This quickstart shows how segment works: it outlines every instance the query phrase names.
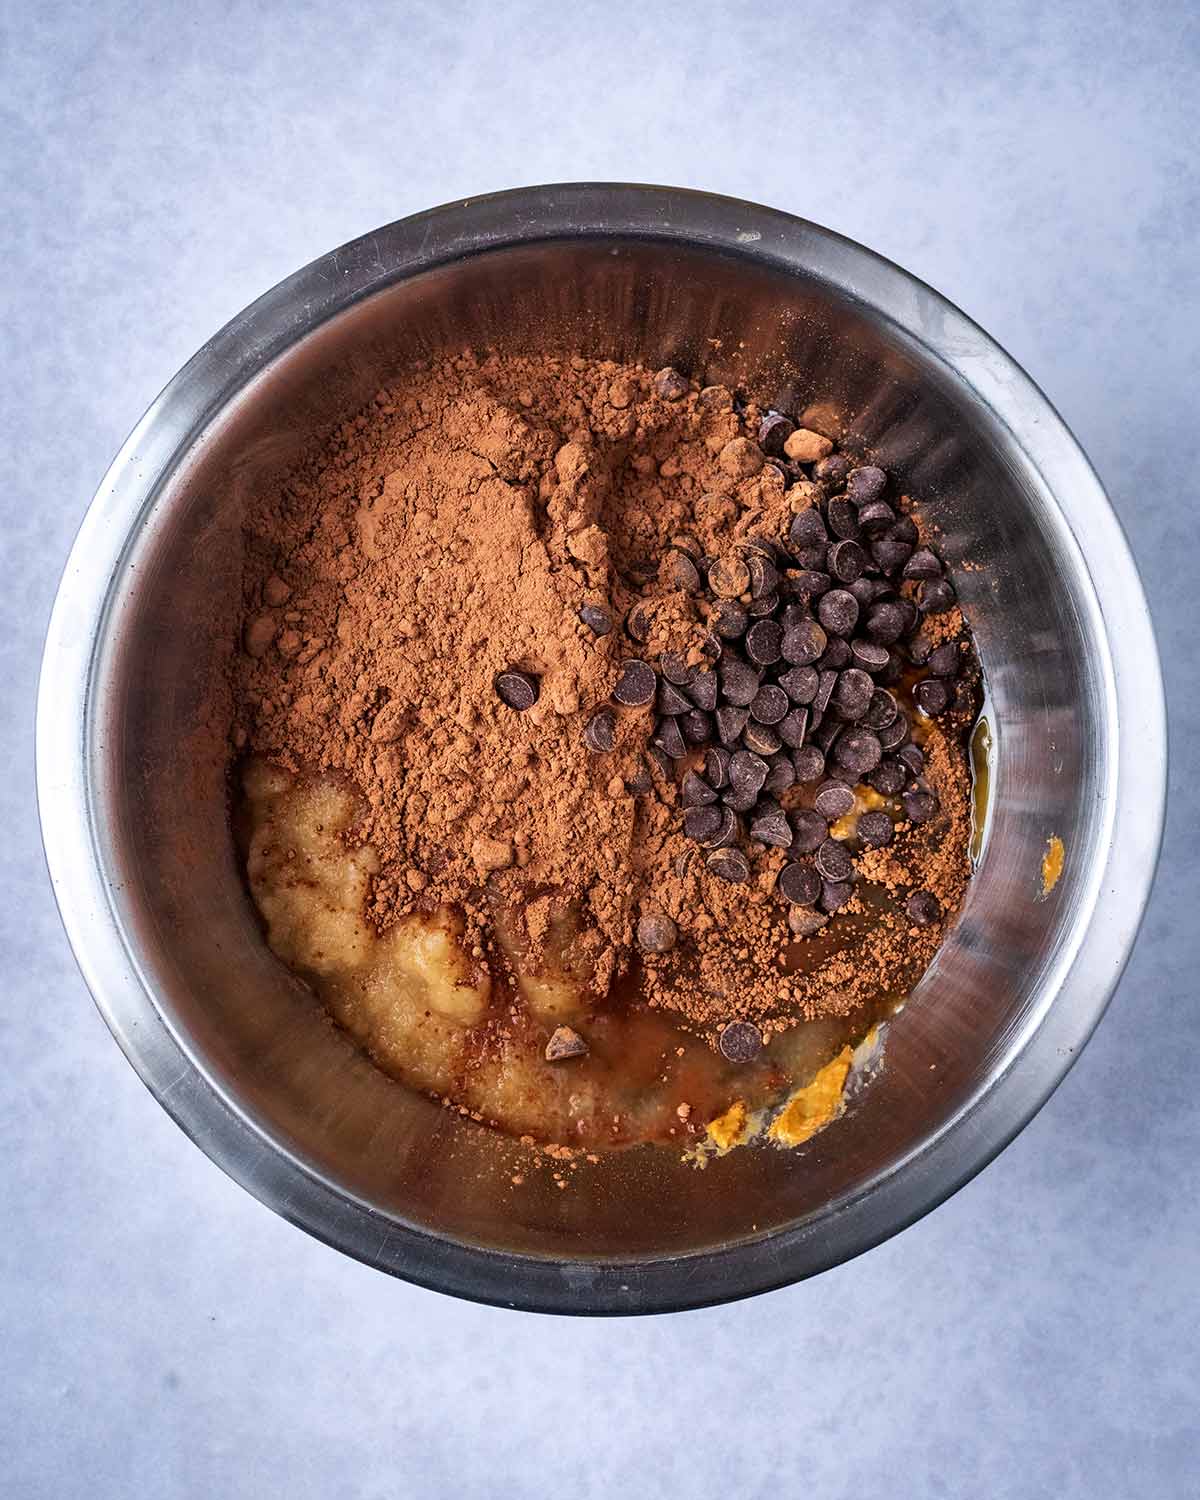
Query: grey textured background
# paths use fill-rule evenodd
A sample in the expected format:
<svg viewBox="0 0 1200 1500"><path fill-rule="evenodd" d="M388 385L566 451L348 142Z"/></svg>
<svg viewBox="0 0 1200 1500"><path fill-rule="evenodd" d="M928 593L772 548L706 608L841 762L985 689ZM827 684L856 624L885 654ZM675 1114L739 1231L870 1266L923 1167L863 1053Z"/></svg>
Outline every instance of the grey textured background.
<svg viewBox="0 0 1200 1500"><path fill-rule="evenodd" d="M0 1493L7 1497L288 1497L704 1495L1103 1497L1195 1495L1200 1484L1200 1196L1196 1189L1197 757L1195 444L1200 328L1200 25L1192 3L801 4L295 4L0 3L0 99L3 270L0 711ZM430 204L507 185L612 177L702 186L790 208L865 241L929 280L979 319L1046 388L1095 460L1134 543L1157 619L1173 713L1173 787L1163 871L1134 959L1099 1036L1044 1112L982 1177L904 1236L817 1281L740 1306L641 1322L581 1323L479 1309L394 1283L305 1238L224 1178L162 1115L110 1041L66 951L40 859L31 768L33 695L43 623L71 534L114 449L156 391L216 326L293 268L357 233Z"/></svg>

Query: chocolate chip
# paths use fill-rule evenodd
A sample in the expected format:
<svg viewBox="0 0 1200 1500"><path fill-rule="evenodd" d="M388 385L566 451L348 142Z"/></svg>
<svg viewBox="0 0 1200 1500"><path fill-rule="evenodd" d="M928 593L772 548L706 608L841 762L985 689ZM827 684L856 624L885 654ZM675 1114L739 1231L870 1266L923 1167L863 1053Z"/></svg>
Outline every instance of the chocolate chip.
<svg viewBox="0 0 1200 1500"><path fill-rule="evenodd" d="M657 729L650 742L673 760L681 758L687 753L687 747L676 719L669 717L658 719Z"/></svg>
<svg viewBox="0 0 1200 1500"><path fill-rule="evenodd" d="M760 600L774 593L777 589L779 581L779 573L772 560L758 550L747 552L746 560L749 578L749 587L753 599Z"/></svg>
<svg viewBox="0 0 1200 1500"><path fill-rule="evenodd" d="M738 741L749 719L749 708L736 707L729 705L723 705L716 710L715 719L718 737L723 745L732 746Z"/></svg>
<svg viewBox="0 0 1200 1500"><path fill-rule="evenodd" d="M922 787L914 787L903 794L902 801L907 819L914 824L922 824L932 819L938 809L938 799L931 791Z"/></svg>
<svg viewBox="0 0 1200 1500"><path fill-rule="evenodd" d="M871 604L894 595L894 589L890 582L882 578L863 576L848 586L849 590L860 603L860 613Z"/></svg>
<svg viewBox="0 0 1200 1500"><path fill-rule="evenodd" d="M794 597L805 599L814 599L825 593L831 586L830 578L825 572L805 569L789 574L788 583L790 591Z"/></svg>
<svg viewBox="0 0 1200 1500"><path fill-rule="evenodd" d="M571 1027L560 1025L552 1032L543 1055L548 1062L558 1062L585 1055L589 1052L588 1043Z"/></svg>
<svg viewBox="0 0 1200 1500"><path fill-rule="evenodd" d="M812 906L819 898L821 891L821 880L812 864L795 862L787 865L782 869L777 879L777 888L785 900L794 905L803 906Z"/></svg>
<svg viewBox="0 0 1200 1500"><path fill-rule="evenodd" d="M644 644L649 637L652 623L648 612L643 606L636 606L627 613L625 621L625 631L637 644Z"/></svg>
<svg viewBox="0 0 1200 1500"><path fill-rule="evenodd" d="M803 706L789 711L778 724L779 736L783 743L793 750L799 750L802 746L808 729L809 719L809 710Z"/></svg>
<svg viewBox="0 0 1200 1500"><path fill-rule="evenodd" d="M856 728L849 730L838 739L834 748L834 758L838 764L857 776L865 775L877 766L882 756L882 749L879 739L870 730Z"/></svg>
<svg viewBox="0 0 1200 1500"><path fill-rule="evenodd" d="M853 860L847 849L837 840L828 837L820 846L816 852L815 861L816 870L824 880L834 882L846 881L851 875L853 870Z"/></svg>
<svg viewBox="0 0 1200 1500"><path fill-rule="evenodd" d="M679 400L688 394L690 387L688 380L674 368L667 366L658 371L653 379L654 390L661 399L672 402Z"/></svg>
<svg viewBox="0 0 1200 1500"><path fill-rule="evenodd" d="M666 681L679 687L686 687L694 680L698 668L688 663L683 653L674 651L664 652L659 662L659 668Z"/></svg>
<svg viewBox="0 0 1200 1500"><path fill-rule="evenodd" d="M861 535L861 527L857 512L849 500L843 497L830 500L827 508L828 526L835 536L842 539L855 540Z"/></svg>
<svg viewBox="0 0 1200 1500"><path fill-rule="evenodd" d="M695 594L701 591L702 583L701 576L694 561L683 551L671 549L667 554L660 569L660 578L665 587L691 594Z"/></svg>
<svg viewBox="0 0 1200 1500"><path fill-rule="evenodd" d="M649 768L644 764L625 782L626 790L635 795L641 795L650 791L654 785Z"/></svg>
<svg viewBox="0 0 1200 1500"><path fill-rule="evenodd" d="M708 574L709 585L717 596L724 599L734 599L749 591L750 575L745 559L735 552L718 559L710 568Z"/></svg>
<svg viewBox="0 0 1200 1500"><path fill-rule="evenodd" d="M734 844L737 838L739 824L734 812L727 807L722 806L718 811L718 822L715 829L698 840L701 847L707 850L729 847Z"/></svg>
<svg viewBox="0 0 1200 1500"><path fill-rule="evenodd" d="M793 835L787 816L781 811L771 811L752 819L749 832L751 839L768 846L785 849L791 846Z"/></svg>
<svg viewBox="0 0 1200 1500"><path fill-rule="evenodd" d="M832 670L824 670L819 673L818 689L813 701L813 709L816 714L823 715L828 707L838 676L837 672Z"/></svg>
<svg viewBox="0 0 1200 1500"><path fill-rule="evenodd" d="M818 781L825 772L825 757L818 747L811 745L805 745L793 752L793 760L798 782L806 784Z"/></svg>
<svg viewBox="0 0 1200 1500"><path fill-rule="evenodd" d="M894 722L899 712L898 704L892 693L883 688L875 688L871 694L865 716L865 727L878 731L885 729Z"/></svg>
<svg viewBox="0 0 1200 1500"><path fill-rule="evenodd" d="M951 640L942 643L931 652L928 659L928 669L934 676L944 678L957 676L960 663L960 655L956 641Z"/></svg>
<svg viewBox="0 0 1200 1500"><path fill-rule="evenodd" d="M764 785L769 769L765 760L753 752L739 750L732 755L729 768L729 780L732 790L739 795L749 793L756 797Z"/></svg>
<svg viewBox="0 0 1200 1500"><path fill-rule="evenodd" d="M603 637L612 631L612 619L608 610L600 606L585 604L578 610L578 617L596 636Z"/></svg>
<svg viewBox="0 0 1200 1500"><path fill-rule="evenodd" d="M778 724L788 712L790 706L788 697L784 689L771 683L760 688L749 705L751 717L762 724L771 725Z"/></svg>
<svg viewBox="0 0 1200 1500"><path fill-rule="evenodd" d="M676 716L690 711L693 707L692 700L670 682L664 680L659 682L656 703L656 709L659 714L666 716Z"/></svg>
<svg viewBox="0 0 1200 1500"><path fill-rule="evenodd" d="M751 1062L758 1056L762 1048L762 1037L757 1027L747 1021L738 1021L727 1024L720 1033L718 1044L721 1052L728 1061L739 1064Z"/></svg>
<svg viewBox="0 0 1200 1500"><path fill-rule="evenodd" d="M924 890L917 890L910 895L905 903L905 913L913 924L920 927L931 925L941 917L941 904L931 892Z"/></svg>
<svg viewBox="0 0 1200 1500"><path fill-rule="evenodd" d="M822 882L822 887L819 903L822 910L830 914L836 912L850 900L853 894L853 885L849 882L832 882L827 880Z"/></svg>
<svg viewBox="0 0 1200 1500"><path fill-rule="evenodd" d="M830 549L826 544L821 543L796 549L794 555L794 560L797 567L804 570L827 571L827 563Z"/></svg>
<svg viewBox="0 0 1200 1500"><path fill-rule="evenodd" d="M775 458L783 455L784 444L795 428L794 421L781 413L773 410L767 412L760 421L758 433L758 444L764 453Z"/></svg>
<svg viewBox="0 0 1200 1500"><path fill-rule="evenodd" d="M835 485L840 485L845 479L851 467L851 461L845 454L833 453L817 462L814 467L813 472L816 478L830 482Z"/></svg>
<svg viewBox="0 0 1200 1500"><path fill-rule="evenodd" d="M831 636L829 640L825 651L817 664L820 670L829 670L840 671L849 666L853 659L849 643L843 637Z"/></svg>
<svg viewBox="0 0 1200 1500"><path fill-rule="evenodd" d="M727 655L722 661L719 668L720 689L725 701L739 707L748 707L758 692L761 682L760 675L746 663Z"/></svg>
<svg viewBox="0 0 1200 1500"><path fill-rule="evenodd" d="M540 680L532 674L516 669L509 669L497 675L494 685L496 694L505 705L519 712L526 711L537 702L540 691Z"/></svg>
<svg viewBox="0 0 1200 1500"><path fill-rule="evenodd" d="M764 757L769 757L781 750L783 740L775 728L751 719L742 733L742 743L750 750Z"/></svg>
<svg viewBox="0 0 1200 1500"><path fill-rule="evenodd" d="M856 664L864 670L873 674L884 670L889 665L890 653L886 647L871 641L857 639L851 642L851 653Z"/></svg>
<svg viewBox="0 0 1200 1500"><path fill-rule="evenodd" d="M643 916L639 921L636 930L636 940L639 947L645 952L652 954L661 954L669 951L676 945L678 932L675 922L668 916L655 914Z"/></svg>
<svg viewBox="0 0 1200 1500"><path fill-rule="evenodd" d="M917 548L910 556L904 567L902 576L908 580L927 580L941 578L942 566L940 559L928 548Z"/></svg>
<svg viewBox="0 0 1200 1500"><path fill-rule="evenodd" d="M907 744L897 752L897 759L914 778L921 775L924 769L924 755L920 748L914 744Z"/></svg>
<svg viewBox="0 0 1200 1500"><path fill-rule="evenodd" d="M793 855L809 854L815 852L828 836L828 823L818 810L800 809L793 813L791 817L793 836L791 851Z"/></svg>
<svg viewBox="0 0 1200 1500"><path fill-rule="evenodd" d="M919 535L915 522L908 516L901 515L891 529L891 533L896 539L904 542L911 546L915 546Z"/></svg>
<svg viewBox="0 0 1200 1500"><path fill-rule="evenodd" d="M829 779L820 787L814 799L814 808L828 822L836 821L850 812L856 803L853 791L843 782Z"/></svg>
<svg viewBox="0 0 1200 1500"><path fill-rule="evenodd" d="M726 882L738 884L744 883L749 879L750 867L745 855L736 847L726 846L712 851L707 857L706 864L711 873Z"/></svg>
<svg viewBox="0 0 1200 1500"><path fill-rule="evenodd" d="M834 711L844 720L857 721L867 713L877 690L871 677L860 668L850 667L839 673L831 701Z"/></svg>
<svg viewBox="0 0 1200 1500"><path fill-rule="evenodd" d="M654 700L657 684L656 673L646 662L635 658L626 658L620 662L621 674L613 693L614 700L619 704L629 707L640 707L648 705Z"/></svg>
<svg viewBox="0 0 1200 1500"><path fill-rule="evenodd" d="M745 649L750 661L757 666L764 667L772 664L780 659L783 630L780 624L773 620L765 619L756 622L748 631L746 635Z"/></svg>
<svg viewBox="0 0 1200 1500"><path fill-rule="evenodd" d="M795 703L808 704L812 702L817 692L819 681L819 671L813 666L794 666L778 678L778 683Z"/></svg>
<svg viewBox="0 0 1200 1500"><path fill-rule="evenodd" d="M821 598L817 606L817 615L821 625L827 632L846 637L851 635L858 621L859 611L858 601L845 589L832 589Z"/></svg>
<svg viewBox="0 0 1200 1500"><path fill-rule="evenodd" d="M846 493L857 505L862 505L878 498L886 487L887 477L885 471L873 464L853 468L846 477Z"/></svg>
<svg viewBox="0 0 1200 1500"><path fill-rule="evenodd" d="M904 649L909 661L915 666L925 666L934 648L932 640L924 634L917 634L906 642Z"/></svg>
<svg viewBox="0 0 1200 1500"><path fill-rule="evenodd" d="M712 716L697 709L693 709L677 719L684 739L690 746L701 746L707 744L713 737L714 725Z"/></svg>
<svg viewBox="0 0 1200 1500"><path fill-rule="evenodd" d="M723 804L734 813L742 814L751 812L756 807L758 800L757 793L750 791L735 792L732 788L723 794L722 799Z"/></svg>
<svg viewBox="0 0 1200 1500"><path fill-rule="evenodd" d="M908 779L908 773L900 761L892 757L885 757L875 769L869 773L866 779L873 788L885 796L894 796L903 791Z"/></svg>
<svg viewBox="0 0 1200 1500"><path fill-rule="evenodd" d="M709 670L697 671L691 681L686 686L686 691L693 704L700 710L710 712L716 708L718 697L718 680L716 672Z"/></svg>
<svg viewBox="0 0 1200 1500"><path fill-rule="evenodd" d="M866 623L866 632L876 643L887 645L894 643L903 634L907 618L907 612L900 607L899 601L886 601L872 605L868 612Z"/></svg>
<svg viewBox="0 0 1200 1500"><path fill-rule="evenodd" d="M584 737L588 749L599 754L611 752L615 744L615 716L610 708L602 707L593 714L586 725Z"/></svg>
<svg viewBox="0 0 1200 1500"><path fill-rule="evenodd" d="M955 592L948 580L942 578L921 583L918 602L921 610L927 614L935 614L949 610L955 602Z"/></svg>
<svg viewBox="0 0 1200 1500"><path fill-rule="evenodd" d="M750 619L744 606L736 600L722 600L715 607L709 620L714 631L720 638L731 641L740 638L745 632Z"/></svg>
<svg viewBox="0 0 1200 1500"><path fill-rule="evenodd" d="M829 540L825 524L819 510L813 507L798 513L792 520L789 531L789 540L793 547L801 548L823 544Z"/></svg>
<svg viewBox="0 0 1200 1500"><path fill-rule="evenodd" d="M862 574L867 562L866 554L861 546L854 540L842 540L829 549L827 560L828 572L842 584L849 585L858 580Z"/></svg>
<svg viewBox="0 0 1200 1500"><path fill-rule="evenodd" d="M781 654L784 660L798 667L807 666L817 661L825 649L827 642L826 631L814 620L809 619L784 631L781 638Z"/></svg>
<svg viewBox="0 0 1200 1500"><path fill-rule="evenodd" d="M794 785L796 780L795 769L790 755L781 751L770 758L768 775L764 787L764 791L777 797Z"/></svg>
<svg viewBox="0 0 1200 1500"><path fill-rule="evenodd" d="M918 683L913 691L914 703L928 716L938 716L946 711L953 700L953 690L943 678L927 678Z"/></svg>
<svg viewBox="0 0 1200 1500"><path fill-rule="evenodd" d="M855 832L857 837L865 847L870 849L887 847L893 841L894 831L892 822L887 813L881 810L863 812L857 819Z"/></svg>
<svg viewBox="0 0 1200 1500"><path fill-rule="evenodd" d="M911 546L895 537L894 528L871 542L871 557L883 573L891 575L898 572L911 555Z"/></svg>
<svg viewBox="0 0 1200 1500"><path fill-rule="evenodd" d="M727 784L729 767L731 757L729 751L718 747L713 747L707 751L705 758L705 777L710 785L719 790Z"/></svg>
<svg viewBox="0 0 1200 1500"><path fill-rule="evenodd" d="M684 808L702 806L714 804L717 799L717 792L692 769L685 773L681 786L681 801Z"/></svg>
<svg viewBox="0 0 1200 1500"><path fill-rule="evenodd" d="M702 805L686 809L683 816L683 831L686 837L699 842L709 837L721 828L726 809Z"/></svg>
<svg viewBox="0 0 1200 1500"><path fill-rule="evenodd" d="M791 933L798 938L810 937L827 925L829 919L818 911L797 906L792 906L788 908L787 918L788 926Z"/></svg>
<svg viewBox="0 0 1200 1500"><path fill-rule="evenodd" d="M831 714L829 717L815 720L810 730L810 737L814 743L828 755L836 739L843 733L845 728L844 724Z"/></svg>
<svg viewBox="0 0 1200 1500"><path fill-rule="evenodd" d="M721 638L712 632L708 632L703 638L700 644L699 649L710 662L716 662L723 656L724 644Z"/></svg>
<svg viewBox="0 0 1200 1500"><path fill-rule="evenodd" d="M780 599L776 591L760 597L752 598L747 608L748 614L752 620L770 617L778 610Z"/></svg>
<svg viewBox="0 0 1200 1500"><path fill-rule="evenodd" d="M920 614L915 603L905 598L900 598L894 601L897 608L903 616L902 634L906 636L915 631L920 621Z"/></svg>
<svg viewBox="0 0 1200 1500"><path fill-rule="evenodd" d="M898 712L894 721L876 733L882 748L886 752L896 751L909 738L910 728L908 718L903 712Z"/></svg>

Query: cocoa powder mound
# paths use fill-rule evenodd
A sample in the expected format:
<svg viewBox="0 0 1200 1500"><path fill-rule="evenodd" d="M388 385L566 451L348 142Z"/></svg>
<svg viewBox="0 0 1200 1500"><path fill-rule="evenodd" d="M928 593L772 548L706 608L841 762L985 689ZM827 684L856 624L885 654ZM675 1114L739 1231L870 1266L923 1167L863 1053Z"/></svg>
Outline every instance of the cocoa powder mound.
<svg viewBox="0 0 1200 1500"><path fill-rule="evenodd" d="M681 532L714 555L748 533L784 534L793 511L809 503L802 483L790 490L751 440L760 414L719 386L663 400L649 370L599 361L464 356L413 370L338 429L247 518L243 648L230 663L235 745L297 771L342 773L365 799L354 839L374 846L382 862L369 914L382 929L407 912L453 902L466 913L471 954L486 963L497 903L521 924L523 945L537 961L555 908L570 903L582 918L575 964L600 996L632 966L634 925L642 914L671 915L683 939L676 953L640 960L643 995L708 1033L734 1013L775 1028L818 1013L846 1013L889 976L898 953L933 955L942 924L902 933L893 914L877 924L834 921L847 941L825 944L799 963L773 883L784 858L763 850L745 887L703 877L703 860L680 833L677 786L645 759L651 709L617 709L614 750L591 754L583 738L591 714L610 700L621 657L677 649L697 660L705 609L659 564ZM878 873L934 890L947 913L957 905L968 875L969 789L960 756L945 754L928 768L942 808L901 861L890 849ZM495 678L508 668L532 673L541 683L536 705L518 714L497 698ZM599 635L579 618L585 605L606 610L614 628ZM645 643L632 647L620 625L636 603Z"/></svg>

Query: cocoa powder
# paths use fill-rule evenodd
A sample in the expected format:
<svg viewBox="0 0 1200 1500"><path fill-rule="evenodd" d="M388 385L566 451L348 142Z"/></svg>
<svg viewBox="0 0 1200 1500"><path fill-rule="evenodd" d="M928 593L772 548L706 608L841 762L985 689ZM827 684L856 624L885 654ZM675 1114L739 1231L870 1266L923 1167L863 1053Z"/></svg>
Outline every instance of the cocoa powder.
<svg viewBox="0 0 1200 1500"><path fill-rule="evenodd" d="M674 649L698 660L704 612L663 563L671 538L685 535L710 554L751 533L784 534L792 512L811 502L803 482L789 490L750 439L760 414L718 386L663 400L649 370L599 361L464 356L413 370L337 429L247 518L242 649L229 664L236 713L232 743L296 770L344 774L363 794L363 814L352 835L381 856L369 914L382 929L405 913L453 902L467 914L469 950L478 963L499 962L489 934L497 903L521 924L523 944L536 965L558 907L576 906L582 929L570 961L600 996L631 970L644 996L708 1035L734 1015L755 1020L767 1032L819 1014L845 1014L920 972L940 941L942 923L912 929L898 908L869 906L861 892L816 938L793 943L774 883L784 856L766 851L755 857L749 886L715 881L680 831L677 785L653 766L643 792L651 709L617 709L614 750L592 754L583 737L592 712L609 702L622 656ZM921 886L952 913L968 880L969 785L961 746L933 727L927 745L929 778L941 801L937 817L865 859L863 870L882 894ZM642 916L671 916L682 939L673 953L635 957L634 928ZM514 668L540 679L537 704L517 714L495 695L496 675ZM620 625L635 604L642 610L644 645L632 648ZM608 611L614 629L600 636L579 618L588 604Z"/></svg>

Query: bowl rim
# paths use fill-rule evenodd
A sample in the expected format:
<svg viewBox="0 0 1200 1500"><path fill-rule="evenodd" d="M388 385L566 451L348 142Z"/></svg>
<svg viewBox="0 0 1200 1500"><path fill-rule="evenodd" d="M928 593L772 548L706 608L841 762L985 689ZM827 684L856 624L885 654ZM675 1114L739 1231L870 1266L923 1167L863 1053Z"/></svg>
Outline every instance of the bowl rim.
<svg viewBox="0 0 1200 1500"><path fill-rule="evenodd" d="M1159 660L1144 592L1126 538L1088 458L1038 385L977 324L925 283L873 251L806 219L741 200L687 189L618 183L570 183L520 188L453 202L392 222L321 256L259 297L215 334L165 386L117 453L83 519L65 567L49 622L38 690L35 770L43 843L55 898L80 970L117 1043L159 1103L213 1161L275 1212L350 1256L419 1285L494 1305L557 1313L618 1314L674 1311L733 1300L804 1279L867 1250L935 1208L994 1158L1035 1114L1069 1070L1105 1010L1132 948L1148 900L1161 842L1166 792L1166 718ZM1105 688L1111 744L1107 826L1079 919L1027 1024L1010 1041L1005 1062L930 1138L869 1183L798 1224L686 1256L555 1261L446 1238L387 1217L317 1173L241 1111L165 1021L117 922L96 841L89 757L98 649L131 540L206 427L240 391L316 327L387 286L451 261L523 243L581 237L676 240L816 277L895 324L981 399L1022 448L1092 588L1093 630L1109 654L1096 666ZM1121 630L1107 630L1100 600L1121 601Z"/></svg>

